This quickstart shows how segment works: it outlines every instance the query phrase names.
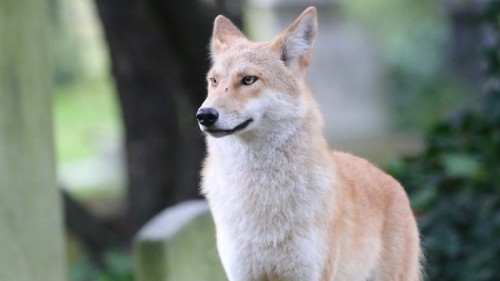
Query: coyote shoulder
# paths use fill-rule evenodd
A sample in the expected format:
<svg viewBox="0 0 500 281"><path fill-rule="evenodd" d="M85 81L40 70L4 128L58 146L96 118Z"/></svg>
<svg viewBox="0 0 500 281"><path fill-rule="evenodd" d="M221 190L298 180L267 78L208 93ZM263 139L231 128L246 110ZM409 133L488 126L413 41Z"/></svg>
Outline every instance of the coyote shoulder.
<svg viewBox="0 0 500 281"><path fill-rule="evenodd" d="M420 250L418 229L406 194L398 182L368 162L349 154L330 150L322 132L323 120L306 80L306 70L311 61L311 55L317 31L316 9L310 6L288 28L270 42L252 42L224 16L218 16L215 20L211 45L212 66L208 74L208 96L196 114L200 128L206 135L208 153L202 172L202 191L207 197L216 226L218 251L229 281L288 281L377 280L382 281L397 280L414 281L421 280L419 265Z"/></svg>

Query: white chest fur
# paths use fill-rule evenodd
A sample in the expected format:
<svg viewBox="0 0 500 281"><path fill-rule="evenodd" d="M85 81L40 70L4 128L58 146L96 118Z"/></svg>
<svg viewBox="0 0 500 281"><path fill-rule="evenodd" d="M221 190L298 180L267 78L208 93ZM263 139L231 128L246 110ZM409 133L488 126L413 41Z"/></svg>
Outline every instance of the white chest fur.
<svg viewBox="0 0 500 281"><path fill-rule="evenodd" d="M330 166L303 147L297 147L304 141L298 142L288 138L285 143L274 139L273 142L261 141L246 143L235 137L214 140L210 145L210 161L204 171L203 190L209 201L216 224L219 253L231 281L236 280L264 280L272 278L278 280L316 280L319 276L319 268L326 255L323 251L326 234L322 230L327 223L324 218L332 199L331 190L334 181Z"/></svg>

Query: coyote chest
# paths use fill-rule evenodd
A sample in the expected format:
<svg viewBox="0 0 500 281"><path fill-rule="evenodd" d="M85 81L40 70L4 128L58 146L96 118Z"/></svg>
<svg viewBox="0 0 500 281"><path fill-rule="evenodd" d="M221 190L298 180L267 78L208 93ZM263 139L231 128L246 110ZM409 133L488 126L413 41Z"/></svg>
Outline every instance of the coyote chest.
<svg viewBox="0 0 500 281"><path fill-rule="evenodd" d="M285 240L299 227L308 228L310 224L316 223L315 214L322 210L321 202L317 200L326 194L333 179L323 177L327 172L324 167L313 167L308 173L304 173L304 167L305 163L301 163L300 156L294 155L299 160L291 161L290 156L274 149L245 149L241 147L225 147L213 148L214 150L221 149L211 160L211 169L207 170L204 190L221 220L235 226L233 230L236 234L244 236L246 232L254 232L250 236L264 243L275 244ZM227 153L236 149L237 153Z"/></svg>
<svg viewBox="0 0 500 281"><path fill-rule="evenodd" d="M234 140L222 146L215 145L211 149L214 157L209 160L204 180L204 192L209 200L217 227L218 245L220 253L226 264L234 264L233 267L246 272L245 276L254 276L254 280L267 280L261 276L276 276L275 280L307 280L305 279L293 279L289 276L280 277L285 273L297 276L306 276L301 271L305 270L309 272L311 267L320 266L326 245L319 245L326 235L317 229L327 221L322 221L324 212L328 212L328 205L323 198L331 198L328 193L333 180L328 174L324 167L312 165L310 172L304 173L305 157L298 155L292 157L274 148L265 148L245 147L249 144L235 144Z"/></svg>

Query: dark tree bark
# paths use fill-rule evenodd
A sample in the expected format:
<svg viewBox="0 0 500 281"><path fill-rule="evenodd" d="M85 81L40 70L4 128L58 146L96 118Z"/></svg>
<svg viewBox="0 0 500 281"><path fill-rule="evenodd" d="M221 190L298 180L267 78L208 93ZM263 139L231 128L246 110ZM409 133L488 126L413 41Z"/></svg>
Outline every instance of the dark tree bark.
<svg viewBox="0 0 500 281"><path fill-rule="evenodd" d="M97 7L104 29L112 64L112 69L121 106L124 124L128 179L127 220L130 236L154 215L166 207L186 199L198 196L199 168L203 153L203 147L201 135L198 131L194 116L205 95L205 73L208 68L208 60L207 49L213 20L216 15L215 9L195 0L172 1L162 0L96 0Z"/></svg>

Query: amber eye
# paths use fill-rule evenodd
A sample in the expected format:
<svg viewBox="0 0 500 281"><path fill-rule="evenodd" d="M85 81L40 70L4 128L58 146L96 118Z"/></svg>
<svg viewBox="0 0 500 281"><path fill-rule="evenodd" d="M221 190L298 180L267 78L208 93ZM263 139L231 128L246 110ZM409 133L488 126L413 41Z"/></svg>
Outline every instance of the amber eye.
<svg viewBox="0 0 500 281"><path fill-rule="evenodd" d="M215 87L217 84L217 80L214 78L209 78L209 81L212 87Z"/></svg>
<svg viewBox="0 0 500 281"><path fill-rule="evenodd" d="M255 76L246 76L242 78L241 83L243 85L250 85L256 82L259 79Z"/></svg>

